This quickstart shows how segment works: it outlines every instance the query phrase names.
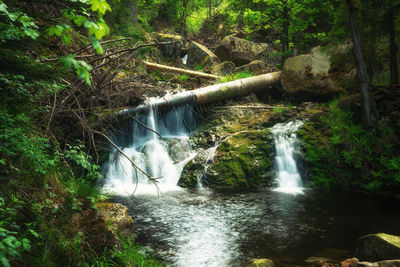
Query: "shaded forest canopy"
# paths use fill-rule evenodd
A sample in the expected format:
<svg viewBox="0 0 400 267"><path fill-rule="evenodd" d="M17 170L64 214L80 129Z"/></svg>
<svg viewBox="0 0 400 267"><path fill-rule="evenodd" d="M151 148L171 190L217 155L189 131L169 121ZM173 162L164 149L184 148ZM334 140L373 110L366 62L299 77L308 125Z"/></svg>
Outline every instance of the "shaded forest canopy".
<svg viewBox="0 0 400 267"><path fill-rule="evenodd" d="M0 262L5 266L88 266L105 264L119 266L146 262L142 266L159 264L140 253L130 238L120 236L117 247L105 245L102 251L96 251L85 234L73 237L74 225L69 219L78 213L97 209L97 205L106 200L96 185L102 177L99 164L108 157L110 143L103 137L114 131L118 120L115 111L123 107L139 105L147 96L159 96L179 85L192 90L204 81L189 77L156 72L147 73L145 61L182 66L180 59L166 56L160 51L162 46L175 44L173 38L160 39L156 36L179 35L182 40L182 53L186 53L189 41L197 41L212 49L226 36L230 35L251 41L270 44L274 51L268 56L277 60L274 67L281 69L286 58L310 52L312 47L321 46L328 50L353 46L354 33L350 17L358 23L362 55L365 61L371 108L375 118L375 129L363 126L359 80L343 80L344 97L325 105L326 114L313 118L303 130L307 155L315 175L314 186L330 190L345 190L399 197L400 181L400 128L398 55L400 26L400 0L346 0L181 0L177 1L157 0L50 0L25 1L0 0L0 225ZM358 65L350 48L346 53L332 57L332 73L337 69L354 70ZM336 176L327 168L336 164L341 171ZM199 65L195 70L210 71L204 66ZM160 86L159 80L168 81L169 85Z"/></svg>

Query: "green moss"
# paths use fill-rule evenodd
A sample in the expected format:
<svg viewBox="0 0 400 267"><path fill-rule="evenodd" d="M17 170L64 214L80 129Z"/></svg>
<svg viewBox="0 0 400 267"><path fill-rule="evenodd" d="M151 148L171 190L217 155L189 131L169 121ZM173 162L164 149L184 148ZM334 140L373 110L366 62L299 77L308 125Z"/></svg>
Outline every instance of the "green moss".
<svg viewBox="0 0 400 267"><path fill-rule="evenodd" d="M207 181L211 187L220 188L260 188L268 183L268 174L272 165L269 159L272 149L268 130L255 130L251 131L241 132L229 138L220 145L217 150L216 160L207 173Z"/></svg>

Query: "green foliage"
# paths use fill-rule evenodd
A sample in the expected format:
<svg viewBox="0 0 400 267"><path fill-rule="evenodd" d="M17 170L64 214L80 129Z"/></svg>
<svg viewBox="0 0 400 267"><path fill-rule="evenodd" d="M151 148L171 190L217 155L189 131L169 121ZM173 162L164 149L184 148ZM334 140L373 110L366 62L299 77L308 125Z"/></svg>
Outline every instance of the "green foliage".
<svg viewBox="0 0 400 267"><path fill-rule="evenodd" d="M7 267L11 266L16 259L21 259L21 253L25 252L29 252L31 249L31 239L40 238L39 234L32 228L32 224L27 224L24 229L16 222L18 211L22 209L24 202L20 200L11 194L10 203L6 203L6 200L0 196L0 261L3 266Z"/></svg>
<svg viewBox="0 0 400 267"><path fill-rule="evenodd" d="M253 74L247 71L243 71L236 73L232 74L228 74L223 77L218 79L217 82L218 83L223 83L235 80L240 79L251 77L253 76Z"/></svg>
<svg viewBox="0 0 400 267"><path fill-rule="evenodd" d="M162 266L160 263L146 255L146 251L141 247L134 244L133 238L124 238L122 241L121 248L114 251L113 254L115 258L125 266L149 267L158 267Z"/></svg>
<svg viewBox="0 0 400 267"><path fill-rule="evenodd" d="M314 184L321 187L360 190L381 194L396 196L400 187L400 157L397 146L391 143L394 137L394 133L390 126L382 123L378 125L377 133L372 133L365 129L359 124L354 123L353 113L342 110L339 106L337 99L329 104L329 112L316 121L306 123L305 127L299 132L305 144L306 156L311 165L314 174L313 179Z"/></svg>
<svg viewBox="0 0 400 267"><path fill-rule="evenodd" d="M92 66L91 66L84 61L74 59L75 55L70 54L70 55L65 56L60 58L59 61L64 64L65 67L69 68L73 67L76 71L77 74L79 78L83 80L89 85L91 85L91 78L89 72L92 68Z"/></svg>
<svg viewBox="0 0 400 267"><path fill-rule="evenodd" d="M85 177L93 182L102 177L100 172L100 166L92 163L92 157L85 152L85 147L82 145L70 146L72 145L67 145L67 146L63 153L65 158L71 161L76 165L79 166L78 170L81 172L74 175L81 178Z"/></svg>
<svg viewBox="0 0 400 267"><path fill-rule="evenodd" d="M9 11L8 6L4 2L0 0L0 43L4 43L7 41L20 40L26 37L33 39L37 39L39 36L38 27L31 17L27 16L25 13L18 11Z"/></svg>

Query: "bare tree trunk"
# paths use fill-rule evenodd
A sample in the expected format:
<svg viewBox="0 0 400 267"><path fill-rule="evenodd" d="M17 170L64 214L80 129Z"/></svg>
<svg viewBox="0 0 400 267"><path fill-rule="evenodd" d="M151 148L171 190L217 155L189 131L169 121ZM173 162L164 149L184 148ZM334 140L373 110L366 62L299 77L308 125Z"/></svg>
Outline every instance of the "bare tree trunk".
<svg viewBox="0 0 400 267"><path fill-rule="evenodd" d="M160 98L155 102L153 104L160 110L168 110L176 106L187 104L205 104L224 100L242 96L261 90L268 90L273 85L279 83L281 75L281 71L275 72L242 79L237 80L225 83L217 84L204 87L190 91L185 91L172 95L167 96ZM148 105L143 104L133 108L129 108L119 112L118 114L125 116L133 113L148 112Z"/></svg>
<svg viewBox="0 0 400 267"><path fill-rule="evenodd" d="M390 24L390 30L389 28L390 34L390 65L391 81L391 85L398 84L399 84L398 70L397 57L397 53L396 36L395 21L395 17L393 8L392 7L389 14Z"/></svg>
<svg viewBox="0 0 400 267"><path fill-rule="evenodd" d="M212 15L212 0L208 0L208 18L210 19Z"/></svg>
<svg viewBox="0 0 400 267"><path fill-rule="evenodd" d="M138 22L138 17L137 19L138 11L138 5L137 0L130 0L129 2L130 14L129 19L133 26L135 26Z"/></svg>
<svg viewBox="0 0 400 267"><path fill-rule="evenodd" d="M183 37L183 47L186 47L187 41L187 11L188 1L190 0L183 0L183 11L181 21L181 33Z"/></svg>
<svg viewBox="0 0 400 267"><path fill-rule="evenodd" d="M352 33L353 45L353 50L357 66L357 71L360 84L360 89L362 98L363 110L363 116L364 122L368 128L375 129L375 117L372 110L372 99L370 95L369 76L368 77L367 67L364 58L362 50L362 43L359 30L357 18L357 10L354 1L360 1L358 0L346 0L348 7ZM360 5L360 3L357 4Z"/></svg>
<svg viewBox="0 0 400 267"><path fill-rule="evenodd" d="M287 52L289 49L289 13L287 0L284 0L282 1L283 5L283 28L281 40L282 46L282 66L287 57Z"/></svg>
<svg viewBox="0 0 400 267"><path fill-rule="evenodd" d="M244 7L242 6L240 10L240 12L238 16L238 29L241 30L243 29L244 23Z"/></svg>

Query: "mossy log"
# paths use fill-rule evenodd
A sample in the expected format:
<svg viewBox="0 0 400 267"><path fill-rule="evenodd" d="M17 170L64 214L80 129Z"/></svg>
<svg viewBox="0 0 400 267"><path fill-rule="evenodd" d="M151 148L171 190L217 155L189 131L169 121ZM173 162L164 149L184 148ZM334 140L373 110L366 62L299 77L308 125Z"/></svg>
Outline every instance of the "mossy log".
<svg viewBox="0 0 400 267"><path fill-rule="evenodd" d="M159 110L168 110L176 106L187 104L206 104L220 101L236 97L244 96L257 91L270 88L269 86L276 84L280 81L281 72L280 71L237 80L225 83L217 84L204 87L190 91L186 91L171 95L166 96L153 101L151 104ZM129 108L119 112L120 115L134 113L147 112L149 104L143 104L133 108Z"/></svg>
<svg viewBox="0 0 400 267"><path fill-rule="evenodd" d="M193 76L209 80L216 80L221 77L219 77L219 76L201 72L178 68L159 64L143 61L147 68L150 69L159 70L161 71L174 73L181 74L187 74L185 75Z"/></svg>

